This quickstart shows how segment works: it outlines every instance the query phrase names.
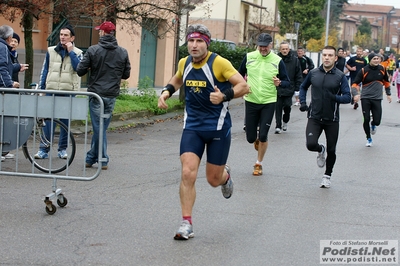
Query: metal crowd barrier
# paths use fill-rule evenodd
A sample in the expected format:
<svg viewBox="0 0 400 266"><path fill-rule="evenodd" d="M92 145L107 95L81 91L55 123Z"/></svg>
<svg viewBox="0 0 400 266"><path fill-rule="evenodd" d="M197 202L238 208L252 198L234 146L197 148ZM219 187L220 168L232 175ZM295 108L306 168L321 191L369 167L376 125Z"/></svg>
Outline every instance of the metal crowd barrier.
<svg viewBox="0 0 400 266"><path fill-rule="evenodd" d="M96 97L101 106L100 110L102 119L108 116L104 114L104 106L101 97L94 93L88 92L23 89L0 88L0 149L2 153L2 158L0 162L0 175L52 179L52 192L44 198L46 212L51 215L55 213L57 208L51 201L56 199L59 207L65 207L68 201L61 188L57 188L57 180L90 181L98 177L101 171L101 165L106 159L101 158L102 150L102 145L99 145L98 170L87 169L85 162L86 153L90 150L90 142L88 142L89 112L89 97ZM59 153L59 139L65 135L63 148L65 148L67 155ZM104 121L100 118L99 143L102 144ZM38 158L37 153L41 148L48 151L47 158ZM78 134L73 129L78 123L84 130ZM15 154L14 158L9 158L8 153ZM67 125L61 122L67 120ZM64 134L60 134L64 130Z"/></svg>

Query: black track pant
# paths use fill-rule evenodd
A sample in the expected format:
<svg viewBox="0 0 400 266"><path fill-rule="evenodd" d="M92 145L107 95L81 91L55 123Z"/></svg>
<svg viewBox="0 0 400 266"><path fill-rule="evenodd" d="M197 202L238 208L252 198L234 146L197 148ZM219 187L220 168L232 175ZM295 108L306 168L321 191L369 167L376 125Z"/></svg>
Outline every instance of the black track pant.
<svg viewBox="0 0 400 266"><path fill-rule="evenodd" d="M274 128L282 128L282 119L284 123L288 123L290 119L290 115L292 102L292 96L281 96L277 98L275 114L276 122L276 127Z"/></svg>
<svg viewBox="0 0 400 266"><path fill-rule="evenodd" d="M372 113L372 118L371 125L379 126L381 122L382 114L382 106L381 104L382 100L370 99L361 99L361 104L363 115L363 128L366 135L366 139L371 138L370 129L370 123L371 115Z"/></svg>
<svg viewBox="0 0 400 266"><path fill-rule="evenodd" d="M326 142L326 151L327 153L325 174L331 176L336 159L336 147L338 139L339 129L339 122L329 121L320 121L315 119L309 118L307 123L306 132L306 146L309 151L320 152L322 151L322 148L318 142L318 140L323 131L325 132Z"/></svg>

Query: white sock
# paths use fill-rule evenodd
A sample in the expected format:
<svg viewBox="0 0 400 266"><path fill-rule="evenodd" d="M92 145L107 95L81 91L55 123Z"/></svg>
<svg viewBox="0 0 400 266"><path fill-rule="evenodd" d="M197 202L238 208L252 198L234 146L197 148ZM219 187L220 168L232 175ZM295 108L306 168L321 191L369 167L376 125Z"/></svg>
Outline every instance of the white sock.
<svg viewBox="0 0 400 266"><path fill-rule="evenodd" d="M257 160L256 163L257 164L262 165L262 162L261 162Z"/></svg>

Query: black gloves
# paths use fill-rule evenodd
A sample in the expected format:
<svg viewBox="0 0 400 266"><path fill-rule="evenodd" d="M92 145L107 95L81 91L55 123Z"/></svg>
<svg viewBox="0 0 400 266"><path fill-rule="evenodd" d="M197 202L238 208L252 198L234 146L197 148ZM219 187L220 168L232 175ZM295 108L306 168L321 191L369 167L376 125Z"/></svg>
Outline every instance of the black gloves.
<svg viewBox="0 0 400 266"><path fill-rule="evenodd" d="M299 109L302 113L303 112L308 111L308 107L306 103L304 102L302 103L301 104L301 105Z"/></svg>

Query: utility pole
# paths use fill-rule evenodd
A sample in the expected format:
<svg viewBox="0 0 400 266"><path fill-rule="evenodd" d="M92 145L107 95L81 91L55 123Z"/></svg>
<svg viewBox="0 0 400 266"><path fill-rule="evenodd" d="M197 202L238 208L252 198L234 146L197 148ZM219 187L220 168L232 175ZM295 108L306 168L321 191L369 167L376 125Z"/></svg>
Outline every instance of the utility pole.
<svg viewBox="0 0 400 266"><path fill-rule="evenodd" d="M328 44L329 31L330 15L330 10L331 0L328 0L327 5L327 11L326 26L326 30L325 35L326 33L325 40L325 46L329 45Z"/></svg>
<svg viewBox="0 0 400 266"><path fill-rule="evenodd" d="M295 49L297 50L298 46L298 35L300 24L301 23L295 22L296 37L296 45Z"/></svg>
<svg viewBox="0 0 400 266"><path fill-rule="evenodd" d="M175 49L175 69L174 74L177 71L179 62L179 49L180 31L180 27L181 23L180 22L181 18L181 14L182 0L178 0L178 3L176 17L176 24Z"/></svg>

